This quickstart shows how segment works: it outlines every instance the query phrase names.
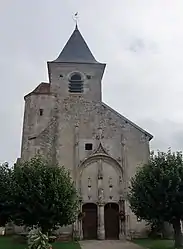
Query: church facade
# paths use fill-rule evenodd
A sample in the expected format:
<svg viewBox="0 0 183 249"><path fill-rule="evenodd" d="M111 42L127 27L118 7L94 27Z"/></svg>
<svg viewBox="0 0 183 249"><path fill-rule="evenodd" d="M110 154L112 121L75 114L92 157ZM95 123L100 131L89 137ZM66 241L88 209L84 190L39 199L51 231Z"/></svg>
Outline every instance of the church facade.
<svg viewBox="0 0 183 249"><path fill-rule="evenodd" d="M44 156L54 164L64 165L71 173L74 182L78 191L80 200L80 212L76 221L73 225L63 228L62 232L75 234L81 239L123 239L133 235L138 236L143 234L145 227L145 223L137 220L136 216L131 211L127 199L127 195L130 179L134 174L138 166L147 162L149 155L149 142L153 136L102 102L101 82L106 65L96 61L80 32L77 25L69 40L56 60L47 63L48 67L49 82L40 84L31 92L25 96L25 106L22 141L21 160L28 160L38 153Z"/></svg>

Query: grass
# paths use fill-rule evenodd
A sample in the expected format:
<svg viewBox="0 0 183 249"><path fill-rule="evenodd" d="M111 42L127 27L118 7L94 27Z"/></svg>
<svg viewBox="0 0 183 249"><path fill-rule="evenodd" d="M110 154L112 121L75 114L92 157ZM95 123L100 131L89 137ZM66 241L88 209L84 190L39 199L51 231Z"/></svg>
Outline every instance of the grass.
<svg viewBox="0 0 183 249"><path fill-rule="evenodd" d="M0 249L24 249L26 248L26 244L21 244L13 241L11 237L8 237L0 236ZM56 242L54 243L53 244L53 249L80 249L80 247L78 243L76 242Z"/></svg>
<svg viewBox="0 0 183 249"><path fill-rule="evenodd" d="M135 239L133 242L145 248L154 249L170 249L174 248L174 242L173 240L169 240L153 239L155 240L151 239Z"/></svg>

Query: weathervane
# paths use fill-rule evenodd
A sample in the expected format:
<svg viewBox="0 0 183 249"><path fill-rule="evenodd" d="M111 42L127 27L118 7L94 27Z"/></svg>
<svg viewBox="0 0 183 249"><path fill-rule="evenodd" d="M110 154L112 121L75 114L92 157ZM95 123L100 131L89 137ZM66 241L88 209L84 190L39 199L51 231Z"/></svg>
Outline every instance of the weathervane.
<svg viewBox="0 0 183 249"><path fill-rule="evenodd" d="M74 22L75 20L76 27L77 29L78 19L78 12L76 12L73 17Z"/></svg>

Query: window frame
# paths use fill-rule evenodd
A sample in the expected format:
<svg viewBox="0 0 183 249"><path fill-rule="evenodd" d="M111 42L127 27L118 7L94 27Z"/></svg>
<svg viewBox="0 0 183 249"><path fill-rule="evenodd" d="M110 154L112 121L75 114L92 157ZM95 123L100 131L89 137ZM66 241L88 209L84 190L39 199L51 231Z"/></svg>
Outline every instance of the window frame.
<svg viewBox="0 0 183 249"><path fill-rule="evenodd" d="M92 151L93 149L93 143L85 143L85 151ZM91 146L90 149L86 147Z"/></svg>
<svg viewBox="0 0 183 249"><path fill-rule="evenodd" d="M84 91L84 79L83 75L79 72L72 72L69 76L68 82L69 80L68 88L68 92L71 94L82 94ZM71 79L75 76L79 76L79 79Z"/></svg>
<svg viewBox="0 0 183 249"><path fill-rule="evenodd" d="M45 109L41 108L39 110L39 116L43 116L44 110Z"/></svg>

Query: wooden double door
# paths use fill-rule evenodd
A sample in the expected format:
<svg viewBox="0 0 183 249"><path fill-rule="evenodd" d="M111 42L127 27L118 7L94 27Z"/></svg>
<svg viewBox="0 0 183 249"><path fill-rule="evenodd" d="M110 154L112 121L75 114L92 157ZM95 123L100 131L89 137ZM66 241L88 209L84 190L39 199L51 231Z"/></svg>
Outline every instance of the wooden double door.
<svg viewBox="0 0 183 249"><path fill-rule="evenodd" d="M119 205L115 203L107 203L104 208L104 217L105 233L105 237L106 239L115 240L119 239ZM97 225L98 221L97 216L97 205L93 203L85 203L82 208L82 212L84 213L84 217L82 221L83 235L83 239L88 240L97 239Z"/></svg>

